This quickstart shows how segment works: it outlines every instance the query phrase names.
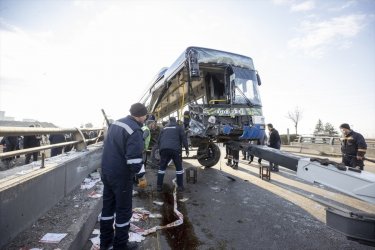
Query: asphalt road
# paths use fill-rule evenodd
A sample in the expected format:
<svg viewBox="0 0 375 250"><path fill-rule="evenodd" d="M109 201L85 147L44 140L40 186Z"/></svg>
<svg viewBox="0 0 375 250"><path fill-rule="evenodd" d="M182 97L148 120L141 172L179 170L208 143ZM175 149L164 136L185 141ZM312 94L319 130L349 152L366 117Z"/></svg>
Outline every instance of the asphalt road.
<svg viewBox="0 0 375 250"><path fill-rule="evenodd" d="M198 166L198 162L194 160L184 160L184 169L197 165L198 177L198 183L185 183L186 191L177 199L188 198L186 202L178 201L178 210L184 214L184 224L175 228L160 230L153 234L146 236L145 240L140 243L140 249L371 249L370 247L348 240L340 233L334 231L325 225L325 204L328 203L342 206L351 209L375 213L375 206L319 185L312 185L298 179L293 172L287 169L281 168L279 173L272 173L271 181L261 180L258 175L259 169L257 164L248 165L246 161L241 161L238 170L234 170L224 165L224 160L214 168L206 169ZM161 213L164 217L158 220L152 219L137 225L148 228L158 225L164 225L176 219L173 213L172 180L175 175L174 166L167 168L163 193L156 193L156 169L148 169L147 176L149 186L134 197L133 207L142 207L154 213ZM152 201L164 201L164 206L155 205ZM235 178L233 182L228 176Z"/></svg>
<svg viewBox="0 0 375 250"><path fill-rule="evenodd" d="M155 233L148 235L139 245L141 249L312 249L375 249L346 239L342 234L334 231L325 225L325 212L326 204L331 204L355 211L362 211L375 214L375 206L335 191L321 185L313 185L298 179L293 171L280 167L280 172L271 174L271 182L259 179L259 166L256 158L250 166L246 161L241 161L238 170L233 170L225 165L225 159L214 167L206 169L200 166L196 160L184 160L184 168L196 167L198 174L198 183L185 183L186 191L177 197L178 210L184 215L184 224L174 228L159 230ZM164 225L177 219L173 211L172 180L175 176L174 166L169 166L164 181L164 189L162 193L156 192L156 169L147 168L148 187L144 190L140 190L134 198L133 207L141 207L153 213L158 213L162 215L162 219L150 219L133 223L145 229L160 225ZM90 249L92 244L89 240L84 250ZM161 201L165 203L161 206L156 205L153 201ZM179 200L186 197L186 201ZM24 159L20 158L19 163ZM236 180L231 180L228 176Z"/></svg>

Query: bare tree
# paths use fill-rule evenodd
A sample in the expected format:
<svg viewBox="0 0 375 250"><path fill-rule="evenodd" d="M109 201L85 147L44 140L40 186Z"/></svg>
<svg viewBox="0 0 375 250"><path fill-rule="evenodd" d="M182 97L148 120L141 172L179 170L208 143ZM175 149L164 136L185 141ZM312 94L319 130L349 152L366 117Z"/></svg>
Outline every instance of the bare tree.
<svg viewBox="0 0 375 250"><path fill-rule="evenodd" d="M296 106L294 111L289 111L287 115L287 118L293 121L295 129L295 133L297 136L298 132L298 125L300 121L302 118L302 113L303 113L301 109L297 106Z"/></svg>

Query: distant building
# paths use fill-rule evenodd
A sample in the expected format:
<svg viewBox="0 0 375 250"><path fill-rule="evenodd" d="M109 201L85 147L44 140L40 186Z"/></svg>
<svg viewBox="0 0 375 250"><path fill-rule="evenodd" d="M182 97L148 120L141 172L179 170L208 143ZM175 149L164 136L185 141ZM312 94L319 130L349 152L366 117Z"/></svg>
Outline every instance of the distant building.
<svg viewBox="0 0 375 250"><path fill-rule="evenodd" d="M15 118L13 117L9 117L5 116L5 111L0 111L0 120L5 121L15 121Z"/></svg>
<svg viewBox="0 0 375 250"><path fill-rule="evenodd" d="M32 119L22 119L23 122L38 122L36 120Z"/></svg>

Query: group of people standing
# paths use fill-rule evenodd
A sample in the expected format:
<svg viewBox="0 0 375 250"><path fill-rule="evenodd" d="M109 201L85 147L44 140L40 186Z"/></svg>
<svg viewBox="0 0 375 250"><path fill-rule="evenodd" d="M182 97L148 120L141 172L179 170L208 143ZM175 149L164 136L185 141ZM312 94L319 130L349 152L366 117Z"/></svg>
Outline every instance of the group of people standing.
<svg viewBox="0 0 375 250"><path fill-rule="evenodd" d="M38 147L42 145L43 139L41 135L26 135L24 136L7 136L3 137L0 143L3 147L3 152L9 152L22 149L28 149ZM65 142L66 138L64 134L51 134L48 138L50 144L55 144ZM39 155L39 151L25 154L25 159L24 164L28 164L33 161L38 161ZM64 147L57 147L51 149L51 157L58 155L62 153ZM11 166L13 161L15 160L15 157L9 157L2 160L8 165L6 166ZM35 127L35 125L31 125L28 127Z"/></svg>
<svg viewBox="0 0 375 250"><path fill-rule="evenodd" d="M272 148L279 150L281 146L281 138L278 131L272 126L274 125L270 123L266 125L269 133L268 138L265 133L262 138L255 141L251 141L248 143L255 143L258 145L266 145ZM227 164L227 165L232 167L234 169L238 169L239 157L239 149L226 145L226 154L225 159L228 159ZM248 150L242 150L243 157L242 160L249 160L248 164L251 164L254 158L254 154L253 156ZM271 171L279 172L279 168L277 164L270 162L269 165ZM261 164L262 160L261 158L258 158L258 163Z"/></svg>

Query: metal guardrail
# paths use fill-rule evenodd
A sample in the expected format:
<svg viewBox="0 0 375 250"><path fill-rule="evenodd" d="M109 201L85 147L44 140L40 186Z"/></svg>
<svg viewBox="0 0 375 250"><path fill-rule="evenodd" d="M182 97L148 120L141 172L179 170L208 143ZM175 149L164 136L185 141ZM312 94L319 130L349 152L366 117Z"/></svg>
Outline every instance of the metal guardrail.
<svg viewBox="0 0 375 250"><path fill-rule="evenodd" d="M318 144L337 145L341 145L341 137L333 136L319 136L309 135L305 135L303 136L298 136L294 142L295 143ZM369 148L375 148L375 139L368 139L370 138L366 139L365 140L368 147Z"/></svg>
<svg viewBox="0 0 375 250"><path fill-rule="evenodd" d="M2 159L41 151L70 145L74 145L77 151L81 151L86 150L88 144L92 143L96 143L103 140L104 136L104 128L51 128L29 127L0 127L0 137L7 136L15 136L38 135L63 134L72 134L71 141L56 144L44 145L40 146L26 149L15 150L13 151L0 153L0 159ZM97 136L93 138L85 138L85 134L92 132L93 131L97 131Z"/></svg>

